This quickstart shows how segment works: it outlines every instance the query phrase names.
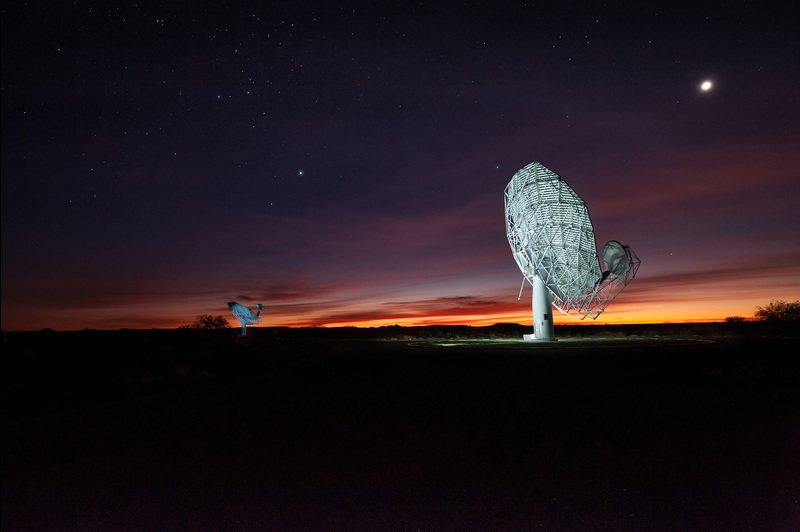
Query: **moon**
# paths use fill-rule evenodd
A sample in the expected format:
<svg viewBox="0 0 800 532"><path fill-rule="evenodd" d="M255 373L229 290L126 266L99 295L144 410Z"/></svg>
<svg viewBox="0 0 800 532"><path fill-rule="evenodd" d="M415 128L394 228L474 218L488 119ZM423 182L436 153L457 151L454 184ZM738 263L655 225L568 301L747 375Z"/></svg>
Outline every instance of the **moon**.
<svg viewBox="0 0 800 532"><path fill-rule="evenodd" d="M701 91L706 92L708 92L713 87L713 83L709 80L706 80L701 83L700 87Z"/></svg>

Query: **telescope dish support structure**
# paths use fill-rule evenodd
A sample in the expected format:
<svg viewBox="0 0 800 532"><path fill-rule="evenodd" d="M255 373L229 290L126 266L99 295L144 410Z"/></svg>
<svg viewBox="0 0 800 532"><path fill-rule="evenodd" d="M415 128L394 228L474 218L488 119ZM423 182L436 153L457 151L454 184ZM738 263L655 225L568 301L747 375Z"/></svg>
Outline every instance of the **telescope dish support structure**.
<svg viewBox="0 0 800 532"><path fill-rule="evenodd" d="M534 333L522 335L525 341L556 341L554 332L553 313L553 301L550 292L539 275L535 276L532 284L533 288L532 309Z"/></svg>
<svg viewBox="0 0 800 532"><path fill-rule="evenodd" d="M524 335L525 340L554 341L553 308L582 320L589 316L595 320L635 276L641 262L631 248L614 240L608 242L603 248L603 259L606 269L601 268L596 246L594 231L585 201L557 174L537 161L519 170L512 178L505 190L505 214L507 235L513 256L524 277L534 287L532 304L534 333Z"/></svg>

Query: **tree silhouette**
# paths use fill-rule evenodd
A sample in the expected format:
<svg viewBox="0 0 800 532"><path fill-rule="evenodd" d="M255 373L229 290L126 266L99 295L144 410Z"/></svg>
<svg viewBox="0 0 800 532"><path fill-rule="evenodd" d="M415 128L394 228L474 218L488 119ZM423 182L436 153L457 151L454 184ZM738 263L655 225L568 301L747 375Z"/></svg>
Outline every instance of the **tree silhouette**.
<svg viewBox="0 0 800 532"><path fill-rule="evenodd" d="M739 316L729 316L723 320L727 323L741 323L746 321L745 317Z"/></svg>
<svg viewBox="0 0 800 532"><path fill-rule="evenodd" d="M223 316L212 316L208 314L201 314L196 317L195 321L190 324L182 326L179 328L200 329L208 330L225 329L231 328L227 319Z"/></svg>
<svg viewBox="0 0 800 532"><path fill-rule="evenodd" d="M773 300L764 307L756 307L755 315L757 319L765 321L796 322L800 321L800 301L789 302L778 300Z"/></svg>

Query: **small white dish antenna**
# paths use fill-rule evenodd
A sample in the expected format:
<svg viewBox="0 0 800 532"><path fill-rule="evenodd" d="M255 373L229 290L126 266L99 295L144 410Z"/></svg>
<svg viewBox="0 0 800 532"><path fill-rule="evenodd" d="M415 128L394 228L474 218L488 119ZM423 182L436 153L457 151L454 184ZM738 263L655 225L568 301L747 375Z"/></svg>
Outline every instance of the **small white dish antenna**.
<svg viewBox="0 0 800 532"><path fill-rule="evenodd" d="M588 316L596 319L627 284L635 277L641 262L630 248L615 241L607 242L602 255L607 270L602 270L598 259L593 228L584 200L567 185L560 176L537 161L517 171L505 189L505 210L507 237L515 259L525 278L533 287L533 309L534 335L525 335L527 339L555 341L552 313L553 305L563 313L582 319Z"/></svg>
<svg viewBox="0 0 800 532"><path fill-rule="evenodd" d="M264 308L262 304L257 304L256 307L259 312L255 313L247 307L235 302L228 302L227 304L233 315L242 325L241 336L246 336L246 326L261 323L261 313Z"/></svg>

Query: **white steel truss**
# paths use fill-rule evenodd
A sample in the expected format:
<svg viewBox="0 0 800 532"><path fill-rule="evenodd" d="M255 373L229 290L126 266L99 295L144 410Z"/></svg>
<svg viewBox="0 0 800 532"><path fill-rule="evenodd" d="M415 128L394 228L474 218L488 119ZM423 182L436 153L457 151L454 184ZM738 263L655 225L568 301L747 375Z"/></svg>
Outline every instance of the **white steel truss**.
<svg viewBox="0 0 800 532"><path fill-rule="evenodd" d="M554 306L564 313L582 319L589 316L595 320L637 273L640 261L630 248L612 240L604 247L604 261L608 269L602 272L597 253L593 227L584 200L567 185L560 176L537 161L517 171L505 189L505 213L507 237L515 259L526 280L533 285L535 277L539 277L552 295Z"/></svg>

